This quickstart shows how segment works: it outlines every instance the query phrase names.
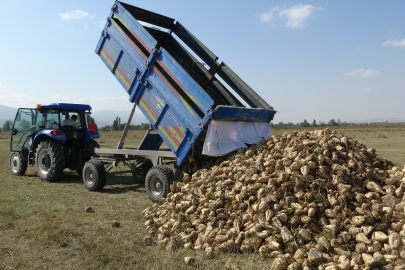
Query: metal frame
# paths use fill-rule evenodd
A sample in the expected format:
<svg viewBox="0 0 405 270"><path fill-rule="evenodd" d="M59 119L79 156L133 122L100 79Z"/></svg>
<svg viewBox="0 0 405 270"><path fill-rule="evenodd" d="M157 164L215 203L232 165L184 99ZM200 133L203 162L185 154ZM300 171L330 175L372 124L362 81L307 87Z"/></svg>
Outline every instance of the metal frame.
<svg viewBox="0 0 405 270"><path fill-rule="evenodd" d="M137 150L137 148L123 149L109 149L95 148L95 154L97 159L106 159L117 161L117 160L121 161L126 160L134 160L140 157L151 157L153 162L154 166L158 165L162 165L162 158L170 158L177 159L176 155L169 150L171 149L155 151L145 150Z"/></svg>

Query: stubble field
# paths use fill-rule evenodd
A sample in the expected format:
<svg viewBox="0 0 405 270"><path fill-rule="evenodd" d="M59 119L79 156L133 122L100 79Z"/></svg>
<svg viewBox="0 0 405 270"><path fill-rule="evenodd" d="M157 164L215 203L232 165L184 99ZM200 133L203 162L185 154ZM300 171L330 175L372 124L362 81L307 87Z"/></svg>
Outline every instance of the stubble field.
<svg viewBox="0 0 405 270"><path fill-rule="evenodd" d="M222 269L228 258L232 257L241 269L267 269L270 261L261 259L257 254L221 254L218 258L209 260L202 253L184 250L170 252L156 245L145 247L142 239L147 233L143 225L142 210L152 204L147 197L143 185L133 184L131 175L108 176L106 186L102 192L88 192L75 172L67 170L61 182L49 183L41 181L37 176L34 168L29 168L25 176L21 177L11 175L8 168L10 139L10 134L0 133L0 269L189 269ZM336 129L345 135L355 138L370 148L375 148L378 155L391 160L397 165L405 166L405 126L379 126L377 127L340 127ZM115 148L121 136L121 132L103 132L99 141L102 148ZM144 133L131 131L126 141L126 146L137 146ZM196 263L194 267L185 266L182 259L186 256L196 257ZM273 129L271 134L276 135L291 131L295 129ZM92 206L96 212L90 214L84 211L86 206ZM114 219L122 224L119 228L111 227Z"/></svg>

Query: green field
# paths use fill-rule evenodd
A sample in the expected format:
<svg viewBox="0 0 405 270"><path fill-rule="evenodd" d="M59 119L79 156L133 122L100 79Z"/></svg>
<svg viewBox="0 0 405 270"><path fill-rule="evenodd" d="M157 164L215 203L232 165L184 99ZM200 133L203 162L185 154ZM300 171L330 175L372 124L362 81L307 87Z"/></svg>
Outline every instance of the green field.
<svg viewBox="0 0 405 270"><path fill-rule="evenodd" d="M12 176L8 169L10 136L0 132L0 269L186 269L190 268L211 269L222 269L228 258L233 257L241 269L267 269L270 261L261 259L257 254L221 254L218 258L208 259L201 253L188 250L181 250L177 252L169 252L156 245L145 247L142 240L147 233L143 225L142 211L151 204L145 193L144 186L133 184L131 175L108 177L107 185L102 192L93 193L86 190L76 172L66 170L63 180L54 184L41 181L33 168L28 168L27 174L22 177ZM375 148L380 156L391 160L399 166L405 165L405 126L400 126L378 127L343 127L336 129L341 133L355 138L370 148ZM121 132L106 132L101 134L100 144L104 148L115 148L121 136ZM143 136L143 132L130 132L126 142L126 146L137 146ZM184 266L183 259L186 255L196 257L196 267ZM286 131L290 132L295 129L274 129L273 134L281 134ZM84 210L86 206L92 206L96 212L87 214ZM120 222L121 227L117 228L111 227L114 220Z"/></svg>

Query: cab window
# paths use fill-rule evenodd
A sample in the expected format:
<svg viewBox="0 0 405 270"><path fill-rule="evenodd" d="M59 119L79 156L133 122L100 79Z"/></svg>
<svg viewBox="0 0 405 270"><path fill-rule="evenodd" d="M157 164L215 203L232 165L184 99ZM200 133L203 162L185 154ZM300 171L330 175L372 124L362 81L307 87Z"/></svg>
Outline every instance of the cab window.
<svg viewBox="0 0 405 270"><path fill-rule="evenodd" d="M56 110L48 110L46 111L46 115L45 128L48 129L59 129L59 112Z"/></svg>
<svg viewBox="0 0 405 270"><path fill-rule="evenodd" d="M60 116L61 122L63 126L64 124L64 120L67 119L72 119L73 116L75 116L77 117L76 122L76 126L81 129L82 123L85 123L82 119L83 114L82 113L74 112L62 112Z"/></svg>

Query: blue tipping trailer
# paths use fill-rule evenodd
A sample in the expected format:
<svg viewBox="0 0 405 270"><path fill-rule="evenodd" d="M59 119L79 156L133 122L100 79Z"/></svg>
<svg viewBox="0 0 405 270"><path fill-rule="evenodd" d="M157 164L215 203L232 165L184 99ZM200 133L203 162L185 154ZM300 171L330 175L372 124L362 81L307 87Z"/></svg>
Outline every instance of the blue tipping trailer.
<svg viewBox="0 0 405 270"><path fill-rule="evenodd" d="M205 133L211 121L219 121L250 123L269 123L273 118L276 111L268 104L224 63L217 63L218 57L212 52L180 23L171 18L136 7L116 0L98 43L95 51L119 82L128 94L130 102L135 103L147 118L177 158L177 165L184 164L193 144L199 140ZM251 108L245 108L242 103L216 76L221 77ZM208 69L197 60L193 53L208 65ZM147 147L143 150L158 150L155 148ZM187 47L180 44L179 38ZM138 149L145 148L146 144L142 145ZM151 141L145 138L144 142Z"/></svg>

